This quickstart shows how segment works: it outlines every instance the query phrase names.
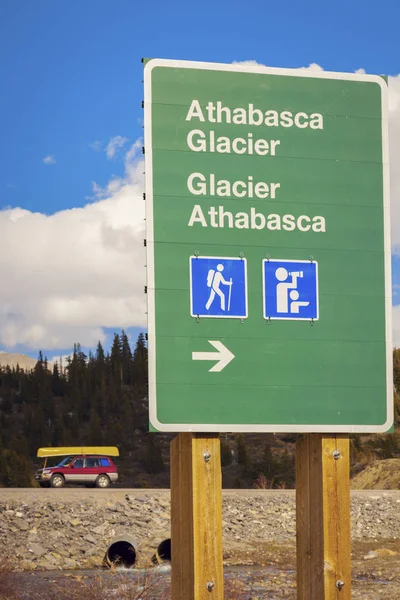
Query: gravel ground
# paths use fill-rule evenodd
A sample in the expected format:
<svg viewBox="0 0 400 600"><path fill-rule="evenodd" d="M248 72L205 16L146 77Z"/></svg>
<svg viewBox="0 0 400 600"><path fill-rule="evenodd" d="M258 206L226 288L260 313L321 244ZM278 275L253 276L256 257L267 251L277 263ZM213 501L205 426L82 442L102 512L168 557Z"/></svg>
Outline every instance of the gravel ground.
<svg viewBox="0 0 400 600"><path fill-rule="evenodd" d="M106 491L98 490L59 490L0 490L0 541L19 561L18 565L29 563L30 568L64 568L55 572L38 570L14 575L18 600L74 600L73 590L77 588L80 598L93 598L87 593L91 585L103 586L106 597L134 600L135 596L121 596L121 585L131 588L141 572L134 570L114 576L99 570L98 558L103 555L106 541L120 530L131 531L136 528L137 539L146 543L150 553L161 534L169 536L169 491L131 490ZM296 599L295 522L295 499L293 491L235 490L223 493L224 552L227 598L237 600ZM369 491L365 492L352 492L351 513L352 543L352 598L362 600L395 600L400 597L400 491ZM160 579L145 600L167 600L169 596L169 573L152 570ZM66 558L72 564L81 564L86 552L92 561L93 571L67 571L64 564L56 564ZM75 555L80 552L79 563Z"/></svg>

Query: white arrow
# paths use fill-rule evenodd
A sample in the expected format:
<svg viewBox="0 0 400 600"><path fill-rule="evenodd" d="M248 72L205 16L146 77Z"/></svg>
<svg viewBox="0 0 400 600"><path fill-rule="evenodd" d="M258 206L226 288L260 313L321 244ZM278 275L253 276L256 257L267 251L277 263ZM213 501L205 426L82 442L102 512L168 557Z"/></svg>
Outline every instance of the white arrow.
<svg viewBox="0 0 400 600"><path fill-rule="evenodd" d="M218 352L192 352L192 360L211 360L218 361L214 366L209 369L209 372L219 372L223 370L236 356L229 350L226 347L222 342L218 341L213 341L209 340L209 342Z"/></svg>

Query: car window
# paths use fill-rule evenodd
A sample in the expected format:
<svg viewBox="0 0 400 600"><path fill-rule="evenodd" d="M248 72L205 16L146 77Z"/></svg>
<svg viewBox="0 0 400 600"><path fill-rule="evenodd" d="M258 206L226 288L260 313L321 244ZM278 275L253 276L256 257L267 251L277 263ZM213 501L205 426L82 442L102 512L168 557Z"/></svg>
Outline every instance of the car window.
<svg viewBox="0 0 400 600"><path fill-rule="evenodd" d="M86 458L85 463L85 467L88 468L94 468L99 466L99 462L97 458L93 458Z"/></svg>
<svg viewBox="0 0 400 600"><path fill-rule="evenodd" d="M82 458L77 458L73 464L73 467L76 468L83 468L83 460Z"/></svg>
<svg viewBox="0 0 400 600"><path fill-rule="evenodd" d="M68 456L60 462L57 466L60 467L66 466L72 461L73 457L74 456Z"/></svg>
<svg viewBox="0 0 400 600"><path fill-rule="evenodd" d="M100 459L100 465L104 467L108 467L110 466L110 462L108 458L103 457L101 458Z"/></svg>

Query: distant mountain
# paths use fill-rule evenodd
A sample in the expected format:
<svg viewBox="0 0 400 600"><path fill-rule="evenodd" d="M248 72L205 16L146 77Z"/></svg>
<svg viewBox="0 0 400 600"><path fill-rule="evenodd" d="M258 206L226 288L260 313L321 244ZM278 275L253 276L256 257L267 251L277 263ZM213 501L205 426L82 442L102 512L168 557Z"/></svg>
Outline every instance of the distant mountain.
<svg viewBox="0 0 400 600"><path fill-rule="evenodd" d="M34 368L37 362L37 359L32 358L24 354L14 353L9 353L0 351L0 367L10 366L12 368L17 366L17 363L21 369L28 371Z"/></svg>

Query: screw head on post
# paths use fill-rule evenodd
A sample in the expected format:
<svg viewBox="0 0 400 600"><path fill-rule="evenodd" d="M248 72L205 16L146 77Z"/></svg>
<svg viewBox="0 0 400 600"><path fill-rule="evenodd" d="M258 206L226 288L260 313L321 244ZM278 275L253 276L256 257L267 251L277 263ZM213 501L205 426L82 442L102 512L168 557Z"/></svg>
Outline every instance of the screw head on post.
<svg viewBox="0 0 400 600"><path fill-rule="evenodd" d="M211 592L213 589L215 585L213 581L209 581L208 583L207 581L206 587L209 592Z"/></svg>
<svg viewBox="0 0 400 600"><path fill-rule="evenodd" d="M339 460L337 459L341 458L341 454L340 451L336 450L335 449L332 453L333 458L336 460Z"/></svg>
<svg viewBox="0 0 400 600"><path fill-rule="evenodd" d="M205 462L209 462L211 457L211 455L207 450L203 455L203 457L205 461Z"/></svg>
<svg viewBox="0 0 400 600"><path fill-rule="evenodd" d="M344 581L340 580L336 581L336 586L339 591L341 591L345 584Z"/></svg>

